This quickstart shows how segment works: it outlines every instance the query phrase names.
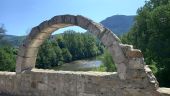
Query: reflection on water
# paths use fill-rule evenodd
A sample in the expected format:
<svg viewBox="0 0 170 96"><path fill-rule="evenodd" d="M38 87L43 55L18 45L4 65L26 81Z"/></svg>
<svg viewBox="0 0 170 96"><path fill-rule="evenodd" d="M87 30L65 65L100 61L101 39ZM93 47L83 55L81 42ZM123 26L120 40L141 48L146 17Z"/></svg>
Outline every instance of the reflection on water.
<svg viewBox="0 0 170 96"><path fill-rule="evenodd" d="M99 67L102 63L100 60L78 60L76 61L75 61L68 63L63 64L59 69L58 67L58 70L71 71L90 71L95 68Z"/></svg>

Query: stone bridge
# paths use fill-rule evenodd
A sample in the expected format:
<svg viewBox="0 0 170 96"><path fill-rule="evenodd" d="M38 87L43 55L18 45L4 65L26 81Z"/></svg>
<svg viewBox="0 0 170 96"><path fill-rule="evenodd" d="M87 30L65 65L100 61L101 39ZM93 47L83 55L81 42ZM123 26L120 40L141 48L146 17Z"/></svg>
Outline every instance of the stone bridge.
<svg viewBox="0 0 170 96"><path fill-rule="evenodd" d="M0 72L0 92L3 93L11 94L19 96L161 96L165 96L160 94L160 93L157 89L159 88L158 83L155 77L147 65L145 65L144 59L141 51L137 49L133 49L133 45L122 44L119 38L111 31L100 24L93 21L85 17L78 15L77 16L71 15L63 15L59 16L55 16L49 20L43 22L37 26L33 28L30 33L25 40L23 44L20 48L18 54L16 64L16 72ZM116 62L117 72L85 72L63 71L46 70L38 69L34 69L36 61L36 57L40 46L44 41L46 39L55 31L61 28L67 27L70 26L78 26L84 29L88 30L98 38L106 47L110 52L114 61Z"/></svg>

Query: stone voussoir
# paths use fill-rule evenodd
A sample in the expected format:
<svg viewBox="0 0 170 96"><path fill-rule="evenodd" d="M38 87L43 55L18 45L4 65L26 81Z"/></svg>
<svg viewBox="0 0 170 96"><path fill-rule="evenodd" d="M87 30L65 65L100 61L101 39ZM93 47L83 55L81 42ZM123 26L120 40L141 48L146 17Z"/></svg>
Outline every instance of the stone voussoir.
<svg viewBox="0 0 170 96"><path fill-rule="evenodd" d="M47 20L41 23L41 25L40 23L38 27L41 34L42 33L47 33L47 35L50 34L58 29L58 27L51 26L56 24L55 23L57 24L54 19L50 19L50 20L47 21Z"/></svg>
<svg viewBox="0 0 170 96"><path fill-rule="evenodd" d="M98 37L99 37L100 34L104 31L105 31L105 29L101 24L97 23L96 23L92 21L90 25L89 23L88 29L91 33Z"/></svg>
<svg viewBox="0 0 170 96"><path fill-rule="evenodd" d="M63 22L67 24L71 24L76 25L77 23L77 17L72 15L64 15L63 17L62 15L63 21Z"/></svg>
<svg viewBox="0 0 170 96"><path fill-rule="evenodd" d="M87 18L80 15L77 15L77 17L76 21L77 19L76 23L77 21L76 25L81 27L82 28L86 29L87 31L88 29L88 27L91 23L92 25L92 20L88 19Z"/></svg>
<svg viewBox="0 0 170 96"><path fill-rule="evenodd" d="M36 57L30 57L28 58L20 56L17 56L17 59L16 64L21 65L21 69L22 70L18 69L19 72L19 70L22 71L29 69L30 70L35 67L35 65ZM23 65L24 65L24 66L23 67Z"/></svg>
<svg viewBox="0 0 170 96"><path fill-rule="evenodd" d="M103 36L99 36L102 38L100 39L103 44L108 47L111 46L116 43L119 43L120 39L119 41L118 37L109 30L107 29L105 29L103 33L105 33L101 35Z"/></svg>
<svg viewBox="0 0 170 96"><path fill-rule="evenodd" d="M122 50L119 45L120 44L116 42L114 43L113 44L113 45L108 47L108 49L112 56L114 61L115 61L116 64L124 63L128 63L127 62L126 56L125 58L123 51L122 53Z"/></svg>
<svg viewBox="0 0 170 96"><path fill-rule="evenodd" d="M51 34L46 32L42 32L44 31L40 30L40 27L39 26L32 28L32 29L29 35L28 36L29 39L42 39L43 40L48 38ZM41 28L44 29L46 28ZM41 27L42 27L42 26L41 25Z"/></svg>
<svg viewBox="0 0 170 96"><path fill-rule="evenodd" d="M28 48L23 46L20 46L19 50L20 50L18 53L19 56L28 58L29 57L36 57L38 52L38 48L36 47L34 47L30 48L32 47Z"/></svg>
<svg viewBox="0 0 170 96"><path fill-rule="evenodd" d="M45 41L42 39L37 39L39 38L33 39L32 39L28 37L26 37L26 39L24 41L23 45L21 45L28 48L33 47L38 47Z"/></svg>

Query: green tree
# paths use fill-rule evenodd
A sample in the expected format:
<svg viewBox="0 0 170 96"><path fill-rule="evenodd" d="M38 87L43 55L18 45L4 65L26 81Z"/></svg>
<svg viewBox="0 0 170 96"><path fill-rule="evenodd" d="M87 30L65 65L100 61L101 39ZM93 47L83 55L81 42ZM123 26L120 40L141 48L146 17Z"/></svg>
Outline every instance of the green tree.
<svg viewBox="0 0 170 96"><path fill-rule="evenodd" d="M0 51L0 71L15 71L15 66L16 56L15 53L16 55L16 50L14 48L8 47L4 47L2 48L1 46Z"/></svg>
<svg viewBox="0 0 170 96"><path fill-rule="evenodd" d="M59 65L62 64L62 60L63 60L62 56L62 52L60 48L57 44L58 43L53 43L49 40L45 41L44 43L40 48L38 54L36 65L36 67L40 68L44 68L45 69L54 67Z"/></svg>
<svg viewBox="0 0 170 96"><path fill-rule="evenodd" d="M3 24L2 26L1 24L0 29L0 41L4 35L6 31Z"/></svg>
<svg viewBox="0 0 170 96"><path fill-rule="evenodd" d="M160 86L170 87L170 82L169 84L170 78L170 73L169 75L170 69L170 43L169 45L170 39L170 0L149 0L151 1L147 1L145 5L143 7L139 8L137 12L138 14L136 17L134 26L132 27L131 31L126 34L123 35L122 40L124 43L128 43L133 45L137 48L141 49L144 54L146 63L150 66L153 70L160 84Z"/></svg>
<svg viewBox="0 0 170 96"><path fill-rule="evenodd" d="M105 70L108 72L112 72L116 71L116 67L111 55L106 48L103 55L104 59L103 57L102 61L105 67Z"/></svg>
<svg viewBox="0 0 170 96"><path fill-rule="evenodd" d="M66 48L62 48L62 54L64 61L64 62L68 62L72 61L72 56L68 49Z"/></svg>
<svg viewBox="0 0 170 96"><path fill-rule="evenodd" d="M0 71L15 71L15 66L16 56L17 50L11 46L8 46L10 45L6 42L8 41L3 40L3 36L5 35L6 29L5 30L4 25L1 25L0 28L0 42L1 44L0 45L2 45L4 46L1 46L0 51Z"/></svg>

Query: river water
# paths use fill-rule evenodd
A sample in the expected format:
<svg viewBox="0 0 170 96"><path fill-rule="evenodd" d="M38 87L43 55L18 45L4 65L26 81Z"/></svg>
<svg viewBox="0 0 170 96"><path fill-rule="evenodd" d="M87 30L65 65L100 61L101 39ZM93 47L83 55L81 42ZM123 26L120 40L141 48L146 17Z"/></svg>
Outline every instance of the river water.
<svg viewBox="0 0 170 96"><path fill-rule="evenodd" d="M102 61L98 60L78 60L68 63L66 63L61 66L58 68L57 69L57 70L70 71L90 71L94 69L94 68L98 68L102 63Z"/></svg>

